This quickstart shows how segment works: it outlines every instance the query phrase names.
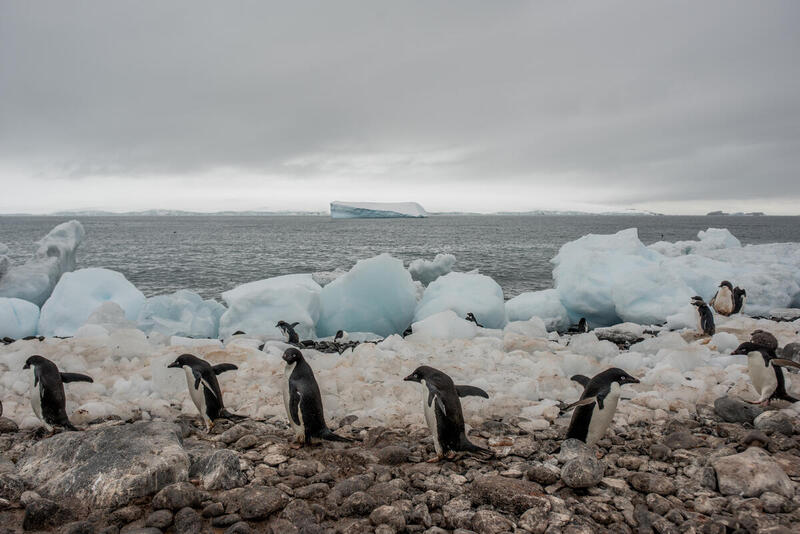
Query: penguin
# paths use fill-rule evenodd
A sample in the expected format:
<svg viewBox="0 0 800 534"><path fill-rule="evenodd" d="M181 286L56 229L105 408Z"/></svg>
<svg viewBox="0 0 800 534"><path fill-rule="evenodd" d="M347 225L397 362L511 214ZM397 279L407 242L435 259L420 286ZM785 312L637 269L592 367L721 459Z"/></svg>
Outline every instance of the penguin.
<svg viewBox="0 0 800 534"><path fill-rule="evenodd" d="M610 368L592 377L586 384L581 398L567 407L564 411L575 408L565 439L574 438L584 442L588 445L593 445L603 437L614 416L619 399L622 385L636 383L640 381L620 368ZM587 377L577 375L572 379L580 383Z"/></svg>
<svg viewBox="0 0 800 534"><path fill-rule="evenodd" d="M401 335L404 338L413 333L413 329L411 325L405 329Z"/></svg>
<svg viewBox="0 0 800 534"><path fill-rule="evenodd" d="M283 395L286 412L291 426L295 433L296 446L311 445L314 438L342 442L352 442L353 440L335 434L328 428L324 418L323 408L320 390L311 367L305 360L300 350L293 348L287 348L283 355L283 359L286 363L284 374L283 389Z"/></svg>
<svg viewBox="0 0 800 534"><path fill-rule="evenodd" d="M341 339L341 342L346 342L350 339L349 338L346 333L342 330L338 330L335 335L333 341L338 343Z"/></svg>
<svg viewBox="0 0 800 534"><path fill-rule="evenodd" d="M733 288L733 293L734 307L732 313L733 314L741 313L744 307L747 297L746 290L737 286Z"/></svg>
<svg viewBox="0 0 800 534"><path fill-rule="evenodd" d="M731 315L734 309L733 288L732 284L726 280L720 283L718 290L714 297L710 300L709 304L716 312L722 315L727 316Z"/></svg>
<svg viewBox="0 0 800 534"><path fill-rule="evenodd" d="M569 379L576 382L583 386L584 388L587 386L591 379L587 376L578 374L579 375L574 375Z"/></svg>
<svg viewBox="0 0 800 534"><path fill-rule="evenodd" d="M207 432L211 432L215 419L224 418L235 421L246 419L246 417L230 413L224 406L222 393L216 376L224 372L239 369L235 365L228 363L213 365L191 354L182 354L173 362L166 367L171 368L182 368L185 372L188 390L191 398L198 410L205 424Z"/></svg>
<svg viewBox="0 0 800 534"><path fill-rule="evenodd" d="M750 342L763 346L773 351L777 351L778 347L778 341L776 337L772 334L770 332L759 329L752 331L750 338Z"/></svg>
<svg viewBox="0 0 800 534"><path fill-rule="evenodd" d="M692 298L691 304L696 307L698 326L698 331L702 334L712 336L715 334L715 325L713 313L710 307L704 301L702 297L696 296Z"/></svg>
<svg viewBox="0 0 800 534"><path fill-rule="evenodd" d="M472 312L468 312L470 313L467 313L465 319L470 322L474 323L477 326L482 328L483 326L478 322L476 318Z"/></svg>
<svg viewBox="0 0 800 534"><path fill-rule="evenodd" d="M576 325L570 326L567 332L571 334L588 333L590 330L587 321L584 317L581 317Z"/></svg>
<svg viewBox="0 0 800 534"><path fill-rule="evenodd" d="M26 360L23 369L31 369L31 403L34 413L44 424L46 429L51 432L54 426L60 426L73 431L79 430L72 425L67 416L65 408L66 401L63 383L78 382L93 382L92 378L84 374L59 372L58 368L55 363L39 355L32 355Z"/></svg>
<svg viewBox="0 0 800 534"><path fill-rule="evenodd" d="M300 322L295 322L290 324L282 320L276 324L276 327L280 328L284 334L288 336L288 343L299 343L299 337L294 329Z"/></svg>
<svg viewBox="0 0 800 534"><path fill-rule="evenodd" d="M422 385L422 396L425 419L433 437L434 446L437 456L427 461L436 462L446 457L451 460L457 452L468 452L492 456L494 452L475 445L468 440L466 435L462 409L459 397L478 396L489 399L488 394L483 390L474 386L462 385L455 385L450 377L441 371L428 366L421 366L403 380L416 382Z"/></svg>
<svg viewBox="0 0 800 534"><path fill-rule="evenodd" d="M785 381L781 367L790 367L800 368L800 364L793 361L776 357L774 351L766 346L751 342L744 342L735 349L731 354L746 355L748 359L748 371L753 387L759 395L759 401L747 401L753 404L769 405L771 400L783 400L793 403L800 400L789 395L785 388Z"/></svg>

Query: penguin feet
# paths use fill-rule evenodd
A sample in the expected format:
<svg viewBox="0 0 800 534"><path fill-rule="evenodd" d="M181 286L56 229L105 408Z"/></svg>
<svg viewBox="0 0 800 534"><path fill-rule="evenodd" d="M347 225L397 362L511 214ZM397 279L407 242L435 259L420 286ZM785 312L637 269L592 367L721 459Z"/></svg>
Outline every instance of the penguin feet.
<svg viewBox="0 0 800 534"><path fill-rule="evenodd" d="M438 455L434 457L427 460L426 459L426 463L437 463L443 459L445 457L441 455Z"/></svg>

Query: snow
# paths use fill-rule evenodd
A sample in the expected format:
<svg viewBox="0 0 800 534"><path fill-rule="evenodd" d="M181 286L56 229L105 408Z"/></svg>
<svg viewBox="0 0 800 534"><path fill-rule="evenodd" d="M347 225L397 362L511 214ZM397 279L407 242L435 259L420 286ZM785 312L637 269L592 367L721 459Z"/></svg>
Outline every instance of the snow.
<svg viewBox="0 0 800 534"><path fill-rule="evenodd" d="M180 290L175 293L148 298L138 317L138 327L146 333L158 332L167 336L176 335L180 336L209 338L218 336L220 318L227 309L213 299L203 300L201 296L189 290Z"/></svg>
<svg viewBox="0 0 800 534"><path fill-rule="evenodd" d="M339 277L324 287L321 292L321 311L316 330L317 335L321 337L334 335L338 329L356 332L369 332L382 336L401 333L411 324L416 304L416 289L409 273L404 267L402 262L388 254L382 254L375 257L358 261L348 273Z"/></svg>
<svg viewBox="0 0 800 534"><path fill-rule="evenodd" d="M505 305L509 321L527 321L533 317L537 317L543 320L548 330L566 331L571 323L567 310L561 302L559 292L553 288L541 291L525 292L507 301Z"/></svg>
<svg viewBox="0 0 800 534"><path fill-rule="evenodd" d="M50 297L41 309L38 331L41 336L71 336L85 323L95 309L102 304L109 301L117 303L124 311L125 319L132 321L136 320L146 300L143 294L120 273L103 268L87 268L63 274Z"/></svg>
<svg viewBox="0 0 800 534"><path fill-rule="evenodd" d="M86 234L80 222L73 220L55 226L45 237L38 241L32 258L22 265L12 266L7 257L7 248L3 244L0 253L0 297L12 297L24 299L40 306L47 300L63 273L74 270L76 265L76 251Z"/></svg>
<svg viewBox="0 0 800 534"><path fill-rule="evenodd" d="M415 202L396 202L392 203L384 202L352 202L334 201L330 204L331 218L369 218L428 217L427 213L421 205Z"/></svg>
<svg viewBox="0 0 800 534"><path fill-rule="evenodd" d="M473 313L479 324L487 328L503 328L507 322L505 307L502 288L490 277L476 273L452 272L435 280L426 289L422 299L417 306L413 320L417 322L445 310L452 310L460 317L466 317L466 313Z"/></svg>
<svg viewBox="0 0 800 534"><path fill-rule="evenodd" d="M15 298L0 297L0 338L8 337L13 339L17 339L35 335L37 331L40 311L38 306L30 302L21 299Z"/></svg>
<svg viewBox="0 0 800 534"><path fill-rule="evenodd" d="M412 331L415 336L419 336L431 339L469 339L474 338L477 334L478 328L475 324L460 317L454 312L450 310L446 310L430 316L423 320L412 324Z"/></svg>
<svg viewBox="0 0 800 534"><path fill-rule="evenodd" d="M244 284L222 294L228 309L222 315L219 321L219 337L228 338L237 331L243 331L250 335L263 335L281 339L285 337L275 325L282 320L290 323L299 322L295 329L302 340L313 336L316 324L319 319L321 310L321 287L313 278L311 274L294 274L265 279Z"/></svg>
<svg viewBox="0 0 800 534"><path fill-rule="evenodd" d="M424 285L428 285L439 277L448 274L452 269L456 262L456 257L451 254L437 254L433 260L427 260L422 258L416 259L410 262L408 269L414 281L419 281Z"/></svg>

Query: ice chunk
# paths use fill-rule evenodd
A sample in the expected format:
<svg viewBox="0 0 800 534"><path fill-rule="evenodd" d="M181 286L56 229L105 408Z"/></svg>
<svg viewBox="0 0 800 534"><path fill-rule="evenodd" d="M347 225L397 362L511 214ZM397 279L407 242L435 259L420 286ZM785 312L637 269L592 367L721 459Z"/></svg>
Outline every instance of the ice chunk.
<svg viewBox="0 0 800 534"><path fill-rule="evenodd" d="M189 290L180 290L172 294L152 297L147 300L138 317L138 327L147 333L155 331L168 336L175 335L189 337L214 338L218 337L219 325L220 318L226 310L224 306L212 299L203 300L201 296Z"/></svg>
<svg viewBox="0 0 800 534"><path fill-rule="evenodd" d="M334 335L337 330L369 332L384 336L402 332L411 324L416 304L416 290L409 273L404 267L402 262L385 253L375 257L359 261L347 274L340 277L323 288L321 294L321 312L316 334L321 337Z"/></svg>
<svg viewBox="0 0 800 534"><path fill-rule="evenodd" d="M76 251L85 234L83 227L78 221L73 220L58 225L38 242L33 257L24 264L12 267L7 259L3 261L5 253L0 250L0 264L5 264L6 273L2 274L3 267L0 265L0 297L15 297L30 301L41 307L52 292L63 273L74 270L76 263Z"/></svg>
<svg viewBox="0 0 800 534"><path fill-rule="evenodd" d="M738 347L740 343L737 337L733 334L726 332L718 332L710 339L709 345L716 348L716 350L722 353L729 353Z"/></svg>
<svg viewBox="0 0 800 534"><path fill-rule="evenodd" d="M412 330L414 335L434 339L470 339L476 336L478 328L475 324L460 317L454 312L450 310L446 310L430 316L418 322L413 323Z"/></svg>
<svg viewBox="0 0 800 534"><path fill-rule="evenodd" d="M504 333L514 333L528 337L539 338L547 338L547 330L546 325L543 320L535 316L527 320L513 321L508 323L504 329Z"/></svg>
<svg viewBox="0 0 800 534"><path fill-rule="evenodd" d="M466 313L473 313L479 324L487 328L503 328L507 322L502 289L493 279L487 276L475 273L452 272L437 279L429 285L417 307L414 317L414 322L419 321L445 310L451 310L461 317L466 317Z"/></svg>
<svg viewBox="0 0 800 534"><path fill-rule="evenodd" d="M569 328L571 321L566 309L561 302L559 292L553 288L547 290L523 293L507 301L505 305L509 321L526 321L534 317L542 319L548 331L564 331Z"/></svg>
<svg viewBox="0 0 800 534"><path fill-rule="evenodd" d="M220 339L213 339L201 338L197 339L178 336L172 336L170 339L170 346L194 348L199 347L215 347L222 348L223 344Z"/></svg>
<svg viewBox="0 0 800 534"><path fill-rule="evenodd" d="M699 241L678 241L674 243L661 241L652 244L648 248L655 250L666 256L676 256L694 254L720 249L731 248L741 248L741 242L726 229L708 228L707 230L698 232Z"/></svg>
<svg viewBox="0 0 800 534"><path fill-rule="evenodd" d="M40 311L38 306L28 301L16 298L0 297L0 338L7 337L18 339L29 336L35 335L37 331Z"/></svg>
<svg viewBox="0 0 800 534"><path fill-rule="evenodd" d="M449 273L452 269L456 262L456 257L451 254L437 254L432 261L420 258L410 262L408 269L411 274L413 280L418 281L425 285L428 285L439 277Z"/></svg>
<svg viewBox="0 0 800 534"><path fill-rule="evenodd" d="M243 284L221 295L229 308L221 316L219 324L219 337L226 338L241 330L250 335L262 334L281 338L284 334L275 326L278 321L284 320L289 323L299 322L295 329L301 339L312 337L319 317L321 308L320 293L322 289L318 283L314 281L311 274L296 274L270 278Z"/></svg>
<svg viewBox="0 0 800 534"><path fill-rule="evenodd" d="M598 359L611 358L616 357L619 353L619 348L612 342L605 340L599 340L593 332L579 334L573 335L568 346L569 350L577 354L592 356Z"/></svg>
<svg viewBox="0 0 800 534"><path fill-rule="evenodd" d="M98 306L109 301L117 303L124 311L126 320L135 320L145 303L145 296L120 273L102 268L87 268L64 274L59 281L50 297L42 308L39 321L39 334L46 336L71 336L85 323Z"/></svg>
<svg viewBox="0 0 800 534"><path fill-rule="evenodd" d="M402 202L396 203L374 202L349 202L335 201L330 204L331 218L393 218L410 217L414 218L427 217L427 213L421 205L415 202Z"/></svg>
<svg viewBox="0 0 800 534"><path fill-rule="evenodd" d="M322 287L323 287L346 273L348 271L338 267L332 271L321 271L312 273L312 279Z"/></svg>

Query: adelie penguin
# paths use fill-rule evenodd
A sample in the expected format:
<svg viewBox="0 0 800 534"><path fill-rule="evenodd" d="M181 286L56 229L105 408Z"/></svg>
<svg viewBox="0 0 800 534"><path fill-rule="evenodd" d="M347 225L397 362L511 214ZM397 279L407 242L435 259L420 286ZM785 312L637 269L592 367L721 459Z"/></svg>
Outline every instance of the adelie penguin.
<svg viewBox="0 0 800 534"><path fill-rule="evenodd" d="M746 342L741 344L731 354L746 355L748 360L748 371L753 387L759 396L759 400L754 402L748 401L752 404L760 404L765 407L773 400L782 400L793 403L799 400L788 394L785 387L785 381L781 367L791 367L800 368L800 364L793 361L776 357L773 349L753 342Z"/></svg>
<svg viewBox="0 0 800 534"><path fill-rule="evenodd" d="M732 314L735 307L734 303L733 288L732 283L726 280L720 283L717 293L714 296L709 303L714 310L721 315L728 316Z"/></svg>
<svg viewBox="0 0 800 534"><path fill-rule="evenodd" d="M166 367L173 368L182 368L185 372L188 390L191 398L202 418L209 433L214 425L214 421L221 418L237 421L246 419L246 417L230 413L224 406L222 393L216 376L227 371L238 370L237 366L229 363L225 363L214 365L191 354L183 354Z"/></svg>
<svg viewBox="0 0 800 534"><path fill-rule="evenodd" d="M466 385L455 385L453 381L447 374L428 366L421 366L403 380L417 382L422 385L422 393L423 407L426 422L432 434L436 456L428 461L435 462L445 458L452 459L457 452L466 452L484 455L493 455L492 451L475 445L468 440L465 431L464 418L459 397L474 396L490 398L485 391L477 387Z"/></svg>
<svg viewBox="0 0 800 534"><path fill-rule="evenodd" d="M72 431L79 430L72 425L67 416L65 408L66 401L64 388L63 384L73 382L93 382L92 378L84 374L59 372L58 368L55 363L39 355L33 355L28 358L23 369L31 369L31 386L30 390L32 407L35 414L44 424L47 431L52 431L54 426L60 426Z"/></svg>
<svg viewBox="0 0 800 534"><path fill-rule="evenodd" d="M732 314L741 313L743 309L746 302L747 295L745 289L736 286L733 290L733 294L734 306Z"/></svg>
<svg viewBox="0 0 800 534"><path fill-rule="evenodd" d="M715 325L713 313L711 309L699 295L692 298L692 305L696 307L698 326L698 332L705 335L713 336L715 332Z"/></svg>
<svg viewBox="0 0 800 534"><path fill-rule="evenodd" d="M300 322L295 322L290 324L282 320L276 324L276 327L281 329L281 330L288 338L288 343L292 343L294 344L299 343L299 337L294 329Z"/></svg>
<svg viewBox="0 0 800 534"><path fill-rule="evenodd" d="M592 446L604 436L614 416L621 393L621 385L637 383L640 381L620 368L611 368L596 375L590 379L582 375L576 375L571 378L585 387L581 399L566 407L565 411L575 408L565 439L575 438Z"/></svg>
<svg viewBox="0 0 800 534"><path fill-rule="evenodd" d="M484 327L477 320L473 313L469 312L468 314L467 312L465 319L470 322L474 323L475 325L479 327Z"/></svg>
<svg viewBox="0 0 800 534"><path fill-rule="evenodd" d="M283 355L283 359L286 363L283 384L283 395L286 412L290 425L295 433L296 446L311 445L313 439L322 439L331 441L348 442L353 440L334 434L327 426L325 421L320 390L314 375L313 371L302 355L301 351L295 348L288 348Z"/></svg>

